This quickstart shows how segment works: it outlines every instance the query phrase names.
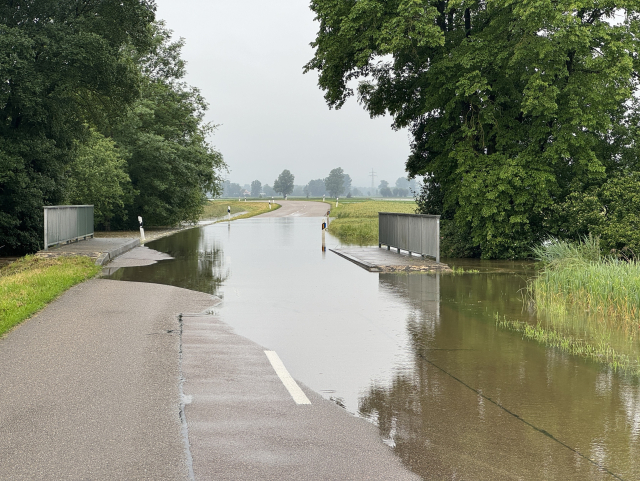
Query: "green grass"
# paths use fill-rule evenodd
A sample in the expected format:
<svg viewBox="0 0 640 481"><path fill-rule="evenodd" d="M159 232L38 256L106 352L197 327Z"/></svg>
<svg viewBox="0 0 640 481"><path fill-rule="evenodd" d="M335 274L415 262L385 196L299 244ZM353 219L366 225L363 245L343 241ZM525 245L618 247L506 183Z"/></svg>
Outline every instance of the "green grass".
<svg viewBox="0 0 640 481"><path fill-rule="evenodd" d="M40 310L70 287L94 276L101 268L95 265L94 261L87 257L61 257L53 259L46 259L33 256L26 256L0 270L0 336L16 325Z"/></svg>
<svg viewBox="0 0 640 481"><path fill-rule="evenodd" d="M603 364L616 371L640 377L640 264L633 260L621 260L613 257L602 256L598 237L587 237L580 242L574 243L556 240L551 240L534 249L534 255L542 262L539 274L528 282L525 300L531 302L537 312L537 322L533 324L496 318L497 326L521 333L524 337L577 356Z"/></svg>
<svg viewBox="0 0 640 481"><path fill-rule="evenodd" d="M542 324L534 325L519 321L499 320L496 315L496 327L505 328L520 333L526 338L543 344L548 347L556 348L573 355L592 360L605 365L615 371L634 376L640 376L640 357L633 353L625 353L616 349L606 337L599 339L581 338L563 333L549 327L545 328Z"/></svg>
<svg viewBox="0 0 640 481"><path fill-rule="evenodd" d="M576 311L585 312L613 328L621 329L635 337L640 327L640 263L634 260L622 260L611 257L601 257L600 252L599 239L590 237L579 243L574 244L562 241L552 241L535 250L537 257L543 261L543 267L538 276L529 283L528 291L539 310L560 314Z"/></svg>
<svg viewBox="0 0 640 481"><path fill-rule="evenodd" d="M328 231L345 243L361 245L378 245L378 212L415 213L416 205L414 201L387 201L360 199L345 199L344 201L340 200L337 207L335 207L335 199L331 205L331 216L336 218L330 222Z"/></svg>
<svg viewBox="0 0 640 481"><path fill-rule="evenodd" d="M231 214L235 214L241 212L247 212L245 214L231 218L235 220L256 216L270 211L268 201L263 200L255 201L240 201L225 199L217 199L208 202L205 206L201 220L213 219L226 216L228 207L231 207ZM280 208L278 204L272 205L271 211Z"/></svg>

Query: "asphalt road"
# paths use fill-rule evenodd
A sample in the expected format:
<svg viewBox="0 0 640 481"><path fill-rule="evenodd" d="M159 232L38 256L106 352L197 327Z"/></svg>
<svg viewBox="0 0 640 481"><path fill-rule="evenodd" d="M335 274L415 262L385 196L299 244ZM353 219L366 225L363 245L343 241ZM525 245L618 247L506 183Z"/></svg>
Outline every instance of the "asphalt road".
<svg viewBox="0 0 640 481"><path fill-rule="evenodd" d="M38 314L0 339L0 479L14 480L33 479L87 479L308 480L417 480L381 441L376 428L300 385L311 404L297 404L267 358L264 348L234 333L220 318L203 313L215 302L211 296L169 286L95 279L74 287ZM181 420L181 408L185 403L186 425Z"/></svg>
<svg viewBox="0 0 640 481"><path fill-rule="evenodd" d="M327 203L308 201L294 201L276 200L276 203L281 205L280 208L255 217L322 217L326 216L327 211L332 207Z"/></svg>

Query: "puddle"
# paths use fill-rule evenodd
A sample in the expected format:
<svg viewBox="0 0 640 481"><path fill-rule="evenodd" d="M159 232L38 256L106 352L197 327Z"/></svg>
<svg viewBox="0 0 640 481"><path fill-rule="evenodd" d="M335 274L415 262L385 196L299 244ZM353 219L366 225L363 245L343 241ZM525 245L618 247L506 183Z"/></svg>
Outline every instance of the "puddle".
<svg viewBox="0 0 640 481"><path fill-rule="evenodd" d="M532 272L532 263L444 260L451 265L475 273L462 275L370 273L322 248L321 219L307 218L250 219L189 230L146 244L174 258L148 266L120 268L111 278L175 285L216 295L223 300L215 310L239 333L269 349L276 350L293 377L349 411L377 425L382 438L410 469L427 479L640 479L640 387L637 381L614 373L601 366L524 339L520 334L496 327L495 315L534 323L536 314L525 308L521 291ZM340 242L326 233L326 248L338 247Z"/></svg>

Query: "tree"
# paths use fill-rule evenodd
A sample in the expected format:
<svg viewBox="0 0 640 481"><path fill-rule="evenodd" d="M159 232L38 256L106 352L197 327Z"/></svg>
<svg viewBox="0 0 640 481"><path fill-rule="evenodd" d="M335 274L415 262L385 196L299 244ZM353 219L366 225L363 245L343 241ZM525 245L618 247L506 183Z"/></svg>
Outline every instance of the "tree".
<svg viewBox="0 0 640 481"><path fill-rule="evenodd" d="M28 2L9 1L0 3L0 244L5 246L4 252L18 254L33 252L42 247L43 205L59 204L65 198L66 172L74 157L77 143L85 141L90 135L88 124L116 118L134 102L139 92L140 76L128 54L129 47L145 50L150 42L149 26L154 17L152 4L144 0L80 2L69 0L35 0Z"/></svg>
<svg viewBox="0 0 640 481"><path fill-rule="evenodd" d="M339 168L332 169L328 177L324 179L324 183L329 194L333 197L337 197L344 192L344 173L342 168L338 167Z"/></svg>
<svg viewBox="0 0 640 481"><path fill-rule="evenodd" d="M307 185L307 190L310 195L316 197L320 196L325 195L326 191L325 183L323 179L317 179L315 180L311 180Z"/></svg>
<svg viewBox="0 0 640 481"><path fill-rule="evenodd" d="M291 193L294 188L294 176L289 170L285 169L274 182L273 190L277 193L279 193L284 197Z"/></svg>
<svg viewBox="0 0 640 481"><path fill-rule="evenodd" d="M532 245L562 228L553 208L573 193L589 191L629 168L637 170L638 156L635 119L638 109L632 95L638 85L638 5L627 2L603 4L594 0L577 3L527 0L516 2L505 0L466 2L450 0L431 2L401 0L312 0L311 7L320 23L314 57L304 68L319 71L319 84L330 107L340 108L353 93L352 80L363 79L357 88L360 102L371 116L392 115L394 128L409 128L412 134L411 153L405 165L410 176L425 175L421 211L441 215L443 220L453 222L469 244L467 251L478 251L485 259L527 256ZM619 7L626 16L622 24L609 23Z"/></svg>
<svg viewBox="0 0 640 481"><path fill-rule="evenodd" d="M129 210L143 217L147 225L174 225L181 222L198 222L208 192L218 195L221 181L220 172L226 169L222 155L210 146L206 139L213 133L214 126L203 122L204 115L208 107L198 89L187 85L183 81L185 75L184 62L180 57L183 40L172 42L170 31L165 28L162 22L153 25L153 44L150 50L131 53L134 63L140 66L142 74L141 96L124 120L113 127L114 138L129 154L129 173L134 187L138 192Z"/></svg>
<svg viewBox="0 0 640 481"><path fill-rule="evenodd" d="M348 174L344 174L343 181L344 184L343 193L347 193L348 194L351 190L352 180L351 178Z"/></svg>
<svg viewBox="0 0 640 481"><path fill-rule="evenodd" d="M258 180L254 180L251 184L251 196L254 197L259 197L261 192L262 192L262 185L260 181Z"/></svg>
<svg viewBox="0 0 640 481"><path fill-rule="evenodd" d="M266 183L263 187L263 192L268 196L274 196L276 193L274 189L270 186L267 184Z"/></svg>
<svg viewBox="0 0 640 481"><path fill-rule="evenodd" d="M130 203L134 193L127 170L127 160L123 157L123 153L117 149L114 142L92 129L90 137L85 143L78 146L74 160L69 167L65 204L94 204L94 223L110 231L111 221L118 211L121 215L126 203Z"/></svg>

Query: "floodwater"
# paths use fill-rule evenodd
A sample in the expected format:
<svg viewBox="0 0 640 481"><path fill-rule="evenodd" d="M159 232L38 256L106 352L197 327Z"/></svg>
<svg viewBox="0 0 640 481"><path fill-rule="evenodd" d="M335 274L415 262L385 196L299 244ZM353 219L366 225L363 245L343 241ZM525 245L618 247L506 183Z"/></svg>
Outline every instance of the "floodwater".
<svg viewBox="0 0 640 481"><path fill-rule="evenodd" d="M476 268L479 274L372 274L323 248L319 218L255 218L192 229L146 244L175 258L149 266L121 268L110 277L117 279L168 284L215 294L224 300L215 310L240 334L278 353L295 378L355 414L376 423L382 437L409 468L427 479L640 479L640 387L637 379L624 377L601 366L524 339L520 334L496 327L496 317L535 322L535 313L528 310L521 291L532 272L530 264L501 262L459 262L465 269ZM326 233L326 246L332 248L340 243Z"/></svg>

